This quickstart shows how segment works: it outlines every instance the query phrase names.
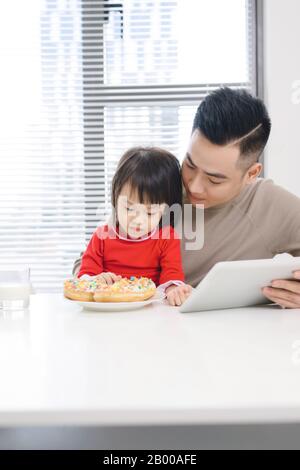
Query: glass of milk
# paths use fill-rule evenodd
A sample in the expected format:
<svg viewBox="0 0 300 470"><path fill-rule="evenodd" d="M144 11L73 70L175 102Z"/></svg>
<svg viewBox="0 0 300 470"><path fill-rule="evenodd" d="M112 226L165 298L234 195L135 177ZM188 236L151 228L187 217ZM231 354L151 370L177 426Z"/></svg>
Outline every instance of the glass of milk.
<svg viewBox="0 0 300 470"><path fill-rule="evenodd" d="M4 268L0 266L0 309L5 310L17 310L24 309L28 308L31 290L30 275L30 269L26 267L14 268L9 268L11 267Z"/></svg>

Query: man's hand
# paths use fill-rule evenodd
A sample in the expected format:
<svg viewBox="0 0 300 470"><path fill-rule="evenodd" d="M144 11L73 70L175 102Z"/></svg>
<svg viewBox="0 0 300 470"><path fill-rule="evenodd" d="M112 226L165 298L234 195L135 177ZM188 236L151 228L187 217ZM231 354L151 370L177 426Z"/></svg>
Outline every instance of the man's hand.
<svg viewBox="0 0 300 470"><path fill-rule="evenodd" d="M272 282L272 287L268 288L263 288L262 291L265 296L273 302L276 303L282 307L292 309L300 309L300 271L296 271L298 272L294 272L294 276L295 280L290 281L284 280L277 280Z"/></svg>
<svg viewBox="0 0 300 470"><path fill-rule="evenodd" d="M186 284L184 284L177 286L173 285L169 286L166 290L166 297L168 301L169 304L173 306L180 306L188 297L192 291L192 287L191 286Z"/></svg>

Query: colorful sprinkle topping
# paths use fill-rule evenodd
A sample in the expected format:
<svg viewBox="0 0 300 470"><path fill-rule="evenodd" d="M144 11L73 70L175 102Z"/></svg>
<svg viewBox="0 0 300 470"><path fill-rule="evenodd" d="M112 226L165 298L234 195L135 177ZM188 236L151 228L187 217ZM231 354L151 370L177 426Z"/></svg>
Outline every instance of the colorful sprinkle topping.
<svg viewBox="0 0 300 470"><path fill-rule="evenodd" d="M139 292L147 290L156 289L154 282L150 279L145 277L138 277L132 276L129 278L123 278L111 285L107 285L101 278L97 277L91 280L77 278L69 279L65 281L65 288L83 292L95 292L96 290L118 292Z"/></svg>

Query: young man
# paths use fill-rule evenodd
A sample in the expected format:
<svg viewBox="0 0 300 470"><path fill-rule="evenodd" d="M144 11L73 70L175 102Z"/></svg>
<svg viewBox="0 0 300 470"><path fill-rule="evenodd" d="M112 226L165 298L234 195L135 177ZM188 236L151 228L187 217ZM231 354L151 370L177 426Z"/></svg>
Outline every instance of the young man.
<svg viewBox="0 0 300 470"><path fill-rule="evenodd" d="M268 113L262 101L243 91L221 88L205 98L199 106L194 121L192 134L182 168L182 176L186 194L184 204L193 204L192 219L196 216L196 204L204 205L204 246L195 251L186 249L186 240L182 240L182 244L184 269L187 283L196 286L216 262L230 260L261 259L272 258L277 254L287 252L294 256L300 256L300 199L269 180L259 178L263 165L258 161L270 136L271 123ZM300 272L295 274L295 281L278 281L273 287L263 291L267 298L286 308L300 308ZM75 262L73 273L77 273L80 263L80 259ZM187 211L184 215L184 220L191 224L194 220L187 220Z"/></svg>
<svg viewBox="0 0 300 470"><path fill-rule="evenodd" d="M186 201L194 205L201 203L204 207L204 247L198 251L184 250L183 258L186 283L196 286L215 263L220 261L273 258L277 254L287 252L294 256L300 256L300 199L269 180L259 178L263 165L258 162L270 135L271 123L267 110L262 101L253 97L245 91L235 91L224 87L209 95L199 106L194 121L192 134L182 168L183 181L186 192ZM300 281L300 273L296 273L294 282L280 281L272 288L264 291L266 297L282 306L292 308L300 308Z"/></svg>

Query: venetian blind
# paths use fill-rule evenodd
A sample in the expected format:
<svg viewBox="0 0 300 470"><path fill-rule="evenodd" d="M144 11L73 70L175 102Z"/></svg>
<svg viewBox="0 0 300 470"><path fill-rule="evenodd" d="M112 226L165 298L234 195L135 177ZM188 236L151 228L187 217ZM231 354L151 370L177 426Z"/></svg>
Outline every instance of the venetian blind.
<svg viewBox="0 0 300 470"><path fill-rule="evenodd" d="M131 0L116 1L91 0L16 0L0 4L0 52L1 64L0 89L1 97L0 118L1 122L0 145L1 170L0 175L0 265L25 265L31 266L33 283L38 291L57 291L61 289L63 279L70 275L74 260L84 248L97 224L105 219L110 210L110 182L119 158L126 149L134 145L160 145L170 150L181 159L187 144L196 107L207 93L223 85L255 91L255 2L246 0Z"/></svg>

